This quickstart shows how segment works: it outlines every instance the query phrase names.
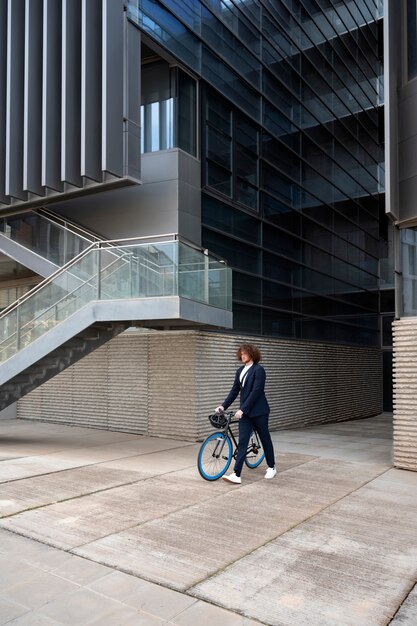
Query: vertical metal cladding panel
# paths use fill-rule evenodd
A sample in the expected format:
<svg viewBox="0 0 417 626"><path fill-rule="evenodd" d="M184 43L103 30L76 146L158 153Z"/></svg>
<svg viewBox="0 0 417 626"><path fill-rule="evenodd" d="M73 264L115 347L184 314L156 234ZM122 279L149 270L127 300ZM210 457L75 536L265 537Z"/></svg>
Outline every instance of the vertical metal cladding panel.
<svg viewBox="0 0 417 626"><path fill-rule="evenodd" d="M24 109L24 62L25 0L9 0L8 4L7 27L7 74L6 97L6 128L5 193L13 198L25 200L27 196L23 189L23 131Z"/></svg>
<svg viewBox="0 0 417 626"><path fill-rule="evenodd" d="M43 9L43 87L42 120L42 185L57 191L62 191L61 174L61 78L62 32L61 22L62 18L62 5L60 0L44 0Z"/></svg>
<svg viewBox="0 0 417 626"><path fill-rule="evenodd" d="M43 0L26 0L25 7L25 52L24 75L24 135L23 158L23 186L25 190L38 195L44 195L44 190L41 183L42 137L42 63L43 39L42 35L43 27Z"/></svg>
<svg viewBox="0 0 417 626"><path fill-rule="evenodd" d="M393 368L394 390L394 463L397 468L417 471L417 318L407 318L398 320L393 323L393 345L394 353Z"/></svg>
<svg viewBox="0 0 417 626"><path fill-rule="evenodd" d="M139 29L129 22L125 12L124 23L124 35L125 47L124 52L125 56L124 65L125 84L124 85L124 133L124 175L140 180L140 106L137 104L141 102L140 78L141 76L141 60L140 55L141 45L140 33Z"/></svg>
<svg viewBox="0 0 417 626"><path fill-rule="evenodd" d="M0 204L8 204L11 200L6 196L5 189L5 163L6 141L6 96L7 74L7 12L8 0L0 0Z"/></svg>
<svg viewBox="0 0 417 626"><path fill-rule="evenodd" d="M61 179L65 182L80 187L82 186L81 169L81 0L63 0L62 9L62 109L61 132Z"/></svg>
<svg viewBox="0 0 417 626"><path fill-rule="evenodd" d="M101 97L102 71L101 10L102 5L101 0L82 0L81 52L81 175L96 181L102 182L101 161L101 135L102 117L101 112L102 106Z"/></svg>
<svg viewBox="0 0 417 626"><path fill-rule="evenodd" d="M124 21L123 16L123 0L103 0L102 19L102 164L101 169L106 172L119 177L123 176L123 46Z"/></svg>

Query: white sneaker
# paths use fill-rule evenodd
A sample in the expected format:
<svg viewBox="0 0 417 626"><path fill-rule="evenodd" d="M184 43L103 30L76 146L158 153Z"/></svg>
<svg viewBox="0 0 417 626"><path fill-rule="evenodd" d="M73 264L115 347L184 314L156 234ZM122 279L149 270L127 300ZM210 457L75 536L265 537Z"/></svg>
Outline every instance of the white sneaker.
<svg viewBox="0 0 417 626"><path fill-rule="evenodd" d="M277 472L275 467L271 468L272 467L268 467L265 474L265 479L270 479L274 478Z"/></svg>
<svg viewBox="0 0 417 626"><path fill-rule="evenodd" d="M227 476L222 476L222 479L228 482L235 484L241 484L241 477L238 477L233 471L233 473Z"/></svg>

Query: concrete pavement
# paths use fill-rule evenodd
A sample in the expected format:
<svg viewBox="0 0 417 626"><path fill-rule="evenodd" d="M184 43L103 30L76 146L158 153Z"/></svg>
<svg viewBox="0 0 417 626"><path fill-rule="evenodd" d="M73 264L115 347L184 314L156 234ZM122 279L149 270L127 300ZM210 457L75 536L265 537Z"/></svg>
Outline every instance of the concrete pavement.
<svg viewBox="0 0 417 626"><path fill-rule="evenodd" d="M417 496L417 473L393 469L391 458L392 427L390 414L365 420L273 433L278 461L278 476L270 482L263 479L264 467L243 471L241 486L203 481L195 468L199 444L20 420L0 420L0 624L38 625L75 624L122 624L233 625L321 626L417 625Z"/></svg>

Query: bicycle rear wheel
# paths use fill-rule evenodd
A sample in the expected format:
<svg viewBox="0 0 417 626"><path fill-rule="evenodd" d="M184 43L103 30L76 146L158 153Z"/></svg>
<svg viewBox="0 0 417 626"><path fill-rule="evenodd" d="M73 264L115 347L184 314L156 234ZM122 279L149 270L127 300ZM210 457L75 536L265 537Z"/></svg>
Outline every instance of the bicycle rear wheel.
<svg viewBox="0 0 417 626"><path fill-rule="evenodd" d="M263 447L258 434L254 432L252 432L249 442L248 447L247 455L245 459L245 463L250 469L258 467L261 464L265 457Z"/></svg>
<svg viewBox="0 0 417 626"><path fill-rule="evenodd" d="M232 444L229 436L222 432L216 432L211 435L202 443L198 456L197 465L199 473L205 480L212 481L219 479L224 475L230 465L232 457Z"/></svg>

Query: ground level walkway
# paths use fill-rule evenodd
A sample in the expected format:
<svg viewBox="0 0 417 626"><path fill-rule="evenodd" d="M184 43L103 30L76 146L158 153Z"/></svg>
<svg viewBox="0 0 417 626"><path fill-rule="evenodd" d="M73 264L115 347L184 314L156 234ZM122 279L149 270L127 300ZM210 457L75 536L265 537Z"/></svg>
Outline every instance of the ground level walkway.
<svg viewBox="0 0 417 626"><path fill-rule="evenodd" d="M392 420L390 414L364 420L274 433L279 472L274 480L263 480L264 467L242 472L242 486L202 481L195 467L199 444L20 420L0 420L0 623L20 626L101 625L254 626L259 623L280 626L413 626L417 625L417 473L393 469L391 460Z"/></svg>

